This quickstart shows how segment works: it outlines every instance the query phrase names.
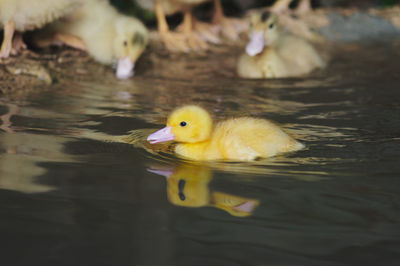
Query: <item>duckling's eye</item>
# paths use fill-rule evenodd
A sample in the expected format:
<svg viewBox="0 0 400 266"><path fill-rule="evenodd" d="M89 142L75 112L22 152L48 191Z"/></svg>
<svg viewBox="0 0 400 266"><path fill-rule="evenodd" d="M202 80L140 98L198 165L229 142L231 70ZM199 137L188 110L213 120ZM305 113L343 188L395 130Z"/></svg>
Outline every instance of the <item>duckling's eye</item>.
<svg viewBox="0 0 400 266"><path fill-rule="evenodd" d="M186 181L182 179L181 178L178 182L178 195L181 201L185 201L186 197L183 191L184 191L184 186L185 188Z"/></svg>
<svg viewBox="0 0 400 266"><path fill-rule="evenodd" d="M188 124L184 121L182 121L180 124L181 127L184 127Z"/></svg>
<svg viewBox="0 0 400 266"><path fill-rule="evenodd" d="M127 46L127 41L124 41L123 44L125 46Z"/></svg>
<svg viewBox="0 0 400 266"><path fill-rule="evenodd" d="M275 26L274 25L272 22L269 26L270 30L271 29Z"/></svg>

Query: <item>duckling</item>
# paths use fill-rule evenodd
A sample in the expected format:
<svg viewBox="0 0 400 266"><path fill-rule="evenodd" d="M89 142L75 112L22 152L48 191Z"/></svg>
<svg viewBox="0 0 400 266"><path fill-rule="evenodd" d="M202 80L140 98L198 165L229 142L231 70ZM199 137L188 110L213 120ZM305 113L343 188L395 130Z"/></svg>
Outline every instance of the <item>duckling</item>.
<svg viewBox="0 0 400 266"><path fill-rule="evenodd" d="M289 6L293 0L277 0L275 4L269 9L272 12L279 15L280 22L291 32L296 35L311 40L320 42L324 39L318 34L312 31L311 27L320 27L327 26L329 22L328 18L322 13L318 14L313 11L310 0L300 0L296 9L291 13Z"/></svg>
<svg viewBox="0 0 400 266"><path fill-rule="evenodd" d="M144 51L148 42L148 31L142 22L135 18L120 14L116 9L109 4L108 0L85 0L79 11L52 26L56 33L55 37L62 42L75 48L86 49L91 56L97 61L104 64L111 64L118 61L116 74L118 78L125 79L132 76L135 63L140 56Z"/></svg>
<svg viewBox="0 0 400 266"><path fill-rule="evenodd" d="M289 7L290 3L294 0L277 0L273 6L271 7L271 11L275 12L276 13L284 13L289 11ZM301 0L296 10L296 13L306 13L311 11L311 5L310 0Z"/></svg>
<svg viewBox="0 0 400 266"><path fill-rule="evenodd" d="M158 30L162 40L168 50L173 51L189 52L191 50L198 50L207 48L206 42L193 32L193 29L195 22L192 11L195 6L211 0L137 0L138 4L147 9L154 10L157 18ZM181 27L183 32L171 32L168 24L166 20L166 16L182 11L184 18Z"/></svg>
<svg viewBox="0 0 400 266"><path fill-rule="evenodd" d="M221 2L221 0L213 0L214 10L213 9L212 23L208 27L206 23L198 22L195 23L195 30L204 38L213 43L221 43L217 35L216 37L217 39L207 37L215 33L216 33L224 36L231 40L236 41L239 39L239 34L248 30L248 24L245 20L234 18L229 18L225 16Z"/></svg>
<svg viewBox="0 0 400 266"><path fill-rule="evenodd" d="M238 76L246 78L276 78L300 76L308 73L317 68L322 68L326 66L324 62L312 45L305 40L282 31L278 22L277 16L269 11L265 11L260 14L256 14L251 17L250 41L246 47L246 52L239 59L237 67Z"/></svg>
<svg viewBox="0 0 400 266"><path fill-rule="evenodd" d="M158 167L149 169L147 170L150 172L167 177L167 193L169 202L177 206L190 207L195 208L200 207L211 206L223 210L236 217L245 217L250 216L259 204L259 200L246 198L210 190L209 185L212 179L212 174L211 170L203 166L187 165L181 165L174 169L162 168Z"/></svg>
<svg viewBox="0 0 400 266"><path fill-rule="evenodd" d="M248 117L234 118L218 123L214 126L210 114L204 109L200 107L191 105L178 108L169 115L166 127L148 136L147 140L152 144L169 141L174 141L178 142L175 148L175 153L187 159L202 161L213 160L248 161L252 161L260 157L270 157L285 152L295 151L305 147L287 134L276 125L267 120Z"/></svg>
<svg viewBox="0 0 400 266"><path fill-rule="evenodd" d="M43 27L44 25L57 19L71 12L78 7L79 0L60 0L56 1L52 0L0 0L0 26L3 26L4 34L3 41L0 52L0 58L8 58L11 53L16 54L21 49L26 47L20 35L13 41L14 31L22 32Z"/></svg>
<svg viewBox="0 0 400 266"><path fill-rule="evenodd" d="M168 50L173 51L177 51L188 52L194 50L203 50L209 48L206 42L217 43L221 43L218 34L220 33L234 40L238 39L238 34L246 29L247 24L242 22L241 20L226 18L223 12L220 0L213 0L214 6L213 23L210 25L206 25L206 23L200 22L195 19L192 13L194 7L202 3L212 1L210 0L155 0L151 1L145 0L136 0L143 7L149 9L154 9L156 14L158 24L158 28L161 38ZM166 20L165 16L176 13L178 12L182 12L184 18L182 23L178 28L181 32L171 32Z"/></svg>

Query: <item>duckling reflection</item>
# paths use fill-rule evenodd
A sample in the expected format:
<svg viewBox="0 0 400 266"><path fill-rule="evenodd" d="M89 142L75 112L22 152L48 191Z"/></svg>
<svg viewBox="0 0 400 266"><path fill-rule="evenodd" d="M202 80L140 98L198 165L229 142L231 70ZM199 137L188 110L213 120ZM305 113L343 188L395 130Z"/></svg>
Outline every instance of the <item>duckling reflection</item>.
<svg viewBox="0 0 400 266"><path fill-rule="evenodd" d="M259 204L259 200L242 197L221 192L210 190L209 185L213 177L211 169L204 166L188 165L178 165L175 169L156 166L151 167L148 171L159 175L165 176L167 179L167 190L168 200L174 205L193 208L211 206L223 210L236 217L246 217L251 215Z"/></svg>

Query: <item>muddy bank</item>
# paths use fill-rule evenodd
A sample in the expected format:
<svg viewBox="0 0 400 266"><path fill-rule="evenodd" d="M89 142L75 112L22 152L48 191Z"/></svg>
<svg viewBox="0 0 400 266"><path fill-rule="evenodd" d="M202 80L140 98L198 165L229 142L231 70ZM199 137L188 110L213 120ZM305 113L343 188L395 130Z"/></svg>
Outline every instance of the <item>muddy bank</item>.
<svg viewBox="0 0 400 266"><path fill-rule="evenodd" d="M106 83L125 82L130 81L118 81L115 77L113 67L99 64L89 57L86 53L68 48L54 48L35 51L27 50L18 56L0 61L0 97L16 100L22 100L26 97L44 90L71 87L64 85L77 81L89 81L99 79ZM153 38L147 50L138 63L136 69L135 79L143 79L156 78L178 80L184 80L209 79L213 74L225 78L235 78L236 59L242 51L246 41L246 35L239 42L213 46L207 52L188 54L172 54L165 50L153 32ZM400 7L394 7L389 9L372 9L363 11L352 9L318 9L315 13L313 19L294 18L300 20L328 41L328 45L325 44L321 47L332 46L332 42L361 42L391 41L400 37ZM321 17L327 18L329 23L315 24Z"/></svg>

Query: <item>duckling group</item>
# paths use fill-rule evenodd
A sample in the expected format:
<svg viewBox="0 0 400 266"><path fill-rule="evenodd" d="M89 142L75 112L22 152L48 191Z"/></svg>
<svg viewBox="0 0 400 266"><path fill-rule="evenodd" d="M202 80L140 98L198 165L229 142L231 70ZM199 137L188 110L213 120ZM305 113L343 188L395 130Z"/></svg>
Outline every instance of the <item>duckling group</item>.
<svg viewBox="0 0 400 266"><path fill-rule="evenodd" d="M279 22L277 14L281 15L288 11L290 0L279 0L267 11L257 12L251 16L249 24L246 20L227 18L223 12L220 0L213 0L214 8L211 23L200 22L194 18L192 10L198 5L212 0L137 0L138 4L155 12L157 20L159 35L166 48L171 51L187 52L207 49L210 43L221 43L221 35L237 41L240 33L245 31L249 33L250 41L242 55L238 56L237 75L244 78L277 78L298 76L306 74L317 68L323 68L325 64L317 52L308 41L284 32ZM131 16L124 15L119 12L106 0L0 0L0 24L3 28L3 40L0 52L0 59L15 55L22 49L26 48L22 38L22 33L26 31L45 27L45 31L49 33L50 43L65 44L78 49L85 50L98 62L109 65L115 63L117 67L116 74L118 78L125 79L132 76L135 64L144 51L149 41L149 32L141 21ZM166 15L183 12L183 21L176 31L171 31L166 20ZM302 0L298 7L303 9L310 0Z"/></svg>
<svg viewBox="0 0 400 266"><path fill-rule="evenodd" d="M224 15L220 0L213 0L213 14L211 23L200 22L194 18L192 10L198 5L212 0L136 0L138 4L155 12L160 39L167 49L171 51L189 52L208 49L210 43L219 44L222 36L236 41L242 32L248 32L249 41L242 55L238 55L237 76L244 78L280 78L300 76L326 65L314 47L306 40L285 32L278 18L288 13L291 0L278 0L270 9L257 12L251 15L248 24L247 20L228 18ZM130 78L133 74L135 64L145 50L149 40L149 32L141 21L133 17L121 14L106 0L0 0L0 24L3 28L3 40L0 52L0 60L16 54L22 49L26 48L22 38L22 33L29 30L43 28L48 34L49 43L56 44L62 43L85 51L98 62L109 65L116 63L116 76L121 79ZM231 119L214 125L208 112L197 106L185 106L175 110L168 118L167 126L148 137L150 143L169 141L179 142L175 149L176 153L185 158L196 160L229 160L250 161L260 157L268 157L285 152L300 150L304 146L288 135L272 122L248 117ZM183 22L175 31L171 31L165 17L178 12L183 13ZM309 0L301 0L299 6L303 13L310 8Z"/></svg>

